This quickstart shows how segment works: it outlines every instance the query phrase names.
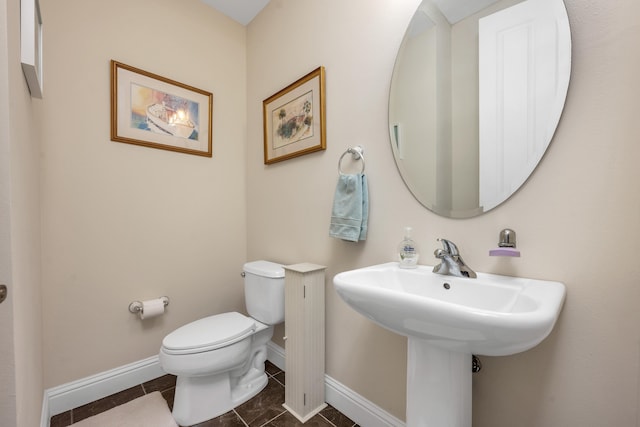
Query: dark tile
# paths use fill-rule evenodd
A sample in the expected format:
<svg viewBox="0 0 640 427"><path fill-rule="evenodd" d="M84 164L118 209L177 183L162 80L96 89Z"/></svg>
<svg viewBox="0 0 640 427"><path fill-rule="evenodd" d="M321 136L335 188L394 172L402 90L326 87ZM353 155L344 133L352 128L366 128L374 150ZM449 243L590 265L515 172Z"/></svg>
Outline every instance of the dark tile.
<svg viewBox="0 0 640 427"><path fill-rule="evenodd" d="M206 421L202 423L197 424L191 427L245 427L245 424L239 416L232 410L222 415L211 420Z"/></svg>
<svg viewBox="0 0 640 427"><path fill-rule="evenodd" d="M329 405L320 412L321 415L337 427L353 427L356 423L350 419L330 405Z"/></svg>
<svg viewBox="0 0 640 427"><path fill-rule="evenodd" d="M303 426L295 417L286 411L282 405L285 399L285 373L268 361L265 366L272 376L264 390L256 396L233 410L217 418L198 424L192 427L215 427L219 426L232 427L257 427L261 426L278 427L294 427ZM50 427L68 427L73 423L97 414L134 399L153 391L160 391L172 411L175 391L175 376L167 375L83 406L52 417L50 421ZM320 413L305 423L304 427L360 427L333 407L329 406Z"/></svg>
<svg viewBox="0 0 640 427"><path fill-rule="evenodd" d="M67 411L65 412L51 417L50 422L50 427L66 427L72 425L71 411Z"/></svg>
<svg viewBox="0 0 640 427"><path fill-rule="evenodd" d="M286 380L285 382L286 376L286 375L284 371L282 371L271 377L274 379L284 386L286 385Z"/></svg>
<svg viewBox="0 0 640 427"><path fill-rule="evenodd" d="M165 390L161 392L162 397L167 401L168 406L171 412L173 409L174 400L175 392L175 388Z"/></svg>
<svg viewBox="0 0 640 427"><path fill-rule="evenodd" d="M272 376L280 372L282 372L282 370L272 363L268 361L266 361L265 364L265 372L270 376Z"/></svg>
<svg viewBox="0 0 640 427"><path fill-rule="evenodd" d="M256 396L234 409L249 427L260 426L282 413L285 412L283 405L285 398L285 392L284 387L273 379L269 379L268 383L264 390Z"/></svg>
<svg viewBox="0 0 640 427"><path fill-rule="evenodd" d="M288 412L286 412L271 421L265 426L272 427L335 427L320 415L316 415L312 418L304 423L304 424L295 417Z"/></svg>
<svg viewBox="0 0 640 427"><path fill-rule="evenodd" d="M168 374L147 382L143 383L142 385L146 394L153 393L151 392L158 391L162 392L176 387L176 376Z"/></svg>
<svg viewBox="0 0 640 427"><path fill-rule="evenodd" d="M77 422L92 416L103 412L142 396L145 394L141 385L139 385L90 403L74 409L72 411L73 422Z"/></svg>

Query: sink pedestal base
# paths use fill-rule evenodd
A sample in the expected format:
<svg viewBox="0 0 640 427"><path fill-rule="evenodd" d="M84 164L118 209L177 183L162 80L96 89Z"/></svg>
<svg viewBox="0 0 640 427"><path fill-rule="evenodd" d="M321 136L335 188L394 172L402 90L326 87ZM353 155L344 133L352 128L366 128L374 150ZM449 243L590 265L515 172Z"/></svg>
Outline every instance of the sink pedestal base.
<svg viewBox="0 0 640 427"><path fill-rule="evenodd" d="M472 355L443 349L435 346L422 339L408 336L407 391L406 427L472 427Z"/></svg>

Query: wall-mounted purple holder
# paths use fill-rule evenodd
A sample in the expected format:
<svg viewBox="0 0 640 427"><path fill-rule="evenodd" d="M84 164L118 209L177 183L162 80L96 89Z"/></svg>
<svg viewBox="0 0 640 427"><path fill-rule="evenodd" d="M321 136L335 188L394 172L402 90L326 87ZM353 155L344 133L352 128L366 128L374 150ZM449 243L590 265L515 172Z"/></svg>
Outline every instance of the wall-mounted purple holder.
<svg viewBox="0 0 640 427"><path fill-rule="evenodd" d="M520 251L514 248L506 247L497 247L499 248L492 249L489 251L489 255L492 256L499 256L516 257L520 257Z"/></svg>

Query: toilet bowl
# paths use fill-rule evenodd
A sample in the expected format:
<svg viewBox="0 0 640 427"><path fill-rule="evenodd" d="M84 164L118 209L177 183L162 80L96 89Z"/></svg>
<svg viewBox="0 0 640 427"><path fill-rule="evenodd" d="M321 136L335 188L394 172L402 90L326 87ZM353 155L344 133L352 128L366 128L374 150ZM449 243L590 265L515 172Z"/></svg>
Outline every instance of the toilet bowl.
<svg viewBox="0 0 640 427"><path fill-rule="evenodd" d="M280 264L264 261L255 261L244 265L243 272L247 310L251 317L235 312L218 314L194 321L177 329L166 336L163 340L159 355L160 364L164 371L177 376L173 410L173 417L180 426L189 426L214 418L225 413L256 395L266 386L268 380L263 368L267 357L266 345L273 335L273 325L284 321L284 270Z"/></svg>

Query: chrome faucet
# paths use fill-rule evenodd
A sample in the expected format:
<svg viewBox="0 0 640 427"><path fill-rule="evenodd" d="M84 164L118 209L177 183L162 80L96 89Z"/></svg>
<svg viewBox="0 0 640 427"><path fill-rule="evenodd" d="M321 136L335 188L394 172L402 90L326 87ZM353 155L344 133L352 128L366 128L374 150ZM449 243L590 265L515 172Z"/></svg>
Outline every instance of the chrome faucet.
<svg viewBox="0 0 640 427"><path fill-rule="evenodd" d="M464 263L464 261L460 255L457 246L449 240L438 238L437 240L441 242L443 246L442 250L437 248L434 252L435 257L441 260L441 263L437 265L433 268L433 272L439 274L456 276L460 277L475 278L477 277L476 273Z"/></svg>

